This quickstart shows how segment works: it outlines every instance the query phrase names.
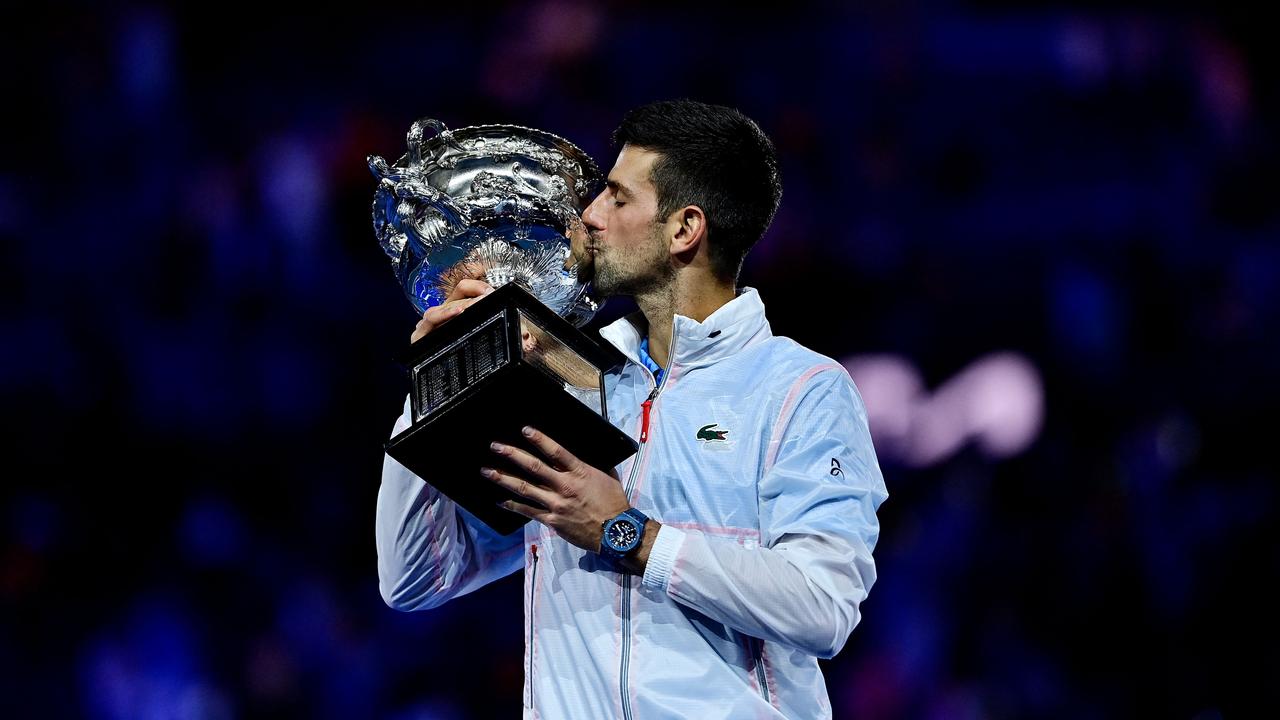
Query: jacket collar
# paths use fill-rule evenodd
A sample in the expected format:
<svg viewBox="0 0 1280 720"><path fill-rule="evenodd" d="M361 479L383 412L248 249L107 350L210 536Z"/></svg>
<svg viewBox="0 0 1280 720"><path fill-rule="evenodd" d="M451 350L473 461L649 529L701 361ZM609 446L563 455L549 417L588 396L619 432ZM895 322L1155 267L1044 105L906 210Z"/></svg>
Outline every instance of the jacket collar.
<svg viewBox="0 0 1280 720"><path fill-rule="evenodd" d="M736 297L716 310L702 322L677 314L673 322L673 354L668 369L672 365L689 366L710 364L732 355L755 343L773 336L765 315L763 304L754 288L744 287L739 289ZM647 332L647 323L642 313L637 311L600 329L600 336L617 348L630 360L640 363L638 348L641 340Z"/></svg>

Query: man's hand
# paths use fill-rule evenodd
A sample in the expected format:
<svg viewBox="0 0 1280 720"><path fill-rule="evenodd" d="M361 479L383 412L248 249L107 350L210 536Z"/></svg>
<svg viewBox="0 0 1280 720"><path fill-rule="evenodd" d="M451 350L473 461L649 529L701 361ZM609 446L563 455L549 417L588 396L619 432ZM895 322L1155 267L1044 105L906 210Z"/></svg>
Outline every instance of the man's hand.
<svg viewBox="0 0 1280 720"><path fill-rule="evenodd" d="M476 279L463 279L457 283L445 302L438 306L429 308L418 322L411 336L411 343L420 339L440 325L456 316L483 296L493 292L493 288L486 282Z"/></svg>
<svg viewBox="0 0 1280 720"><path fill-rule="evenodd" d="M543 433L526 427L523 433L543 458L539 458L519 448L494 442L492 450L518 468L518 475L489 468L481 468L482 475L519 496L540 504L542 508L515 501L505 501L502 507L542 523L556 531L559 536L579 547L592 552L598 552L601 544L603 523L631 507L617 475L604 472L581 461ZM657 522L651 520L645 532L647 544L652 545L651 537L656 536Z"/></svg>

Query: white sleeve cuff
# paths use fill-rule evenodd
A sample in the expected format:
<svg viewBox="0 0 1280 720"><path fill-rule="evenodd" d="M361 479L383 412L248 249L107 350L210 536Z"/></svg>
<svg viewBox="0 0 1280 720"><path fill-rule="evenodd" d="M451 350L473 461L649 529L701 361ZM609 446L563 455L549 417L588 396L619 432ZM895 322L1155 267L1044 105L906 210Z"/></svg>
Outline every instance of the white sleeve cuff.
<svg viewBox="0 0 1280 720"><path fill-rule="evenodd" d="M668 525L661 525L654 543L650 550L645 571L642 578L642 586L658 590L662 595L666 593L672 571L685 537L684 531Z"/></svg>
<svg viewBox="0 0 1280 720"><path fill-rule="evenodd" d="M397 419L392 430L391 437L395 437L412 424L411 407L410 395L406 395L402 413Z"/></svg>

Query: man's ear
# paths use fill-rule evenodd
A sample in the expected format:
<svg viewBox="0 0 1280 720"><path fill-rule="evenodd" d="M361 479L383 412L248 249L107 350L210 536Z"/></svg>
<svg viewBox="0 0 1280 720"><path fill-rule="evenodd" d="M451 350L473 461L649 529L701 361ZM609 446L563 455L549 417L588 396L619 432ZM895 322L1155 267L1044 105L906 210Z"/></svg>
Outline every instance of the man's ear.
<svg viewBox="0 0 1280 720"><path fill-rule="evenodd" d="M696 251L700 244L706 241L707 231L706 216L702 209L694 204L678 210L673 214L672 219L675 224L675 231L672 236L671 245L671 254L686 254Z"/></svg>

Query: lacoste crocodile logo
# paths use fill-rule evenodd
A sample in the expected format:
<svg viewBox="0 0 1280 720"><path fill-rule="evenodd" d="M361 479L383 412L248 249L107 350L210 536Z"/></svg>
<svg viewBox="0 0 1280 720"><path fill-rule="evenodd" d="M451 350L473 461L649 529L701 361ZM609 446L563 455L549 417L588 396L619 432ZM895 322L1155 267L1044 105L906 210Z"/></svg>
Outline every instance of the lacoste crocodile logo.
<svg viewBox="0 0 1280 720"><path fill-rule="evenodd" d="M705 442L727 442L728 429L714 429L718 423L712 423L699 428L696 434L696 439Z"/></svg>

